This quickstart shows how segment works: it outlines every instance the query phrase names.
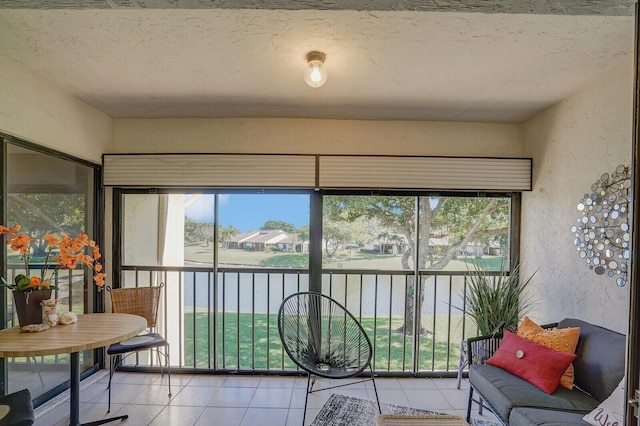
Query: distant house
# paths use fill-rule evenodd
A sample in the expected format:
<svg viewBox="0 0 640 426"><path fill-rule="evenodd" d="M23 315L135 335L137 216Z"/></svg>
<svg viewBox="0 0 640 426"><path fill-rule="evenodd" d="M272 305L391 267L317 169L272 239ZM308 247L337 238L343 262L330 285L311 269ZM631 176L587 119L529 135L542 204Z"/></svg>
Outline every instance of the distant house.
<svg viewBox="0 0 640 426"><path fill-rule="evenodd" d="M368 243L363 246L363 250L374 253L380 253L397 255L402 254L406 251L407 245L405 241L400 242L374 242Z"/></svg>
<svg viewBox="0 0 640 426"><path fill-rule="evenodd" d="M408 246L406 239L403 235L397 234L385 234L384 236L381 234L378 239L364 244L362 250L367 252L389 254L397 255L402 254L407 250Z"/></svg>
<svg viewBox="0 0 640 426"><path fill-rule="evenodd" d="M281 230L261 230L257 231L250 231L246 233L239 234L235 236L228 241L228 248L233 249L243 249L257 251L263 251L270 247L274 248L278 251L287 251L291 252L296 251L297 246L301 244L295 235L290 235Z"/></svg>

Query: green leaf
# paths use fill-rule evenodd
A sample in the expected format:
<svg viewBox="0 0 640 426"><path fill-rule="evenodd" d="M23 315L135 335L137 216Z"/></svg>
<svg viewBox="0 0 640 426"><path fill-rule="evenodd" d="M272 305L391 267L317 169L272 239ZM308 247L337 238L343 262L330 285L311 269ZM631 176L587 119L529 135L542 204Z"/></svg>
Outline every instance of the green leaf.
<svg viewBox="0 0 640 426"><path fill-rule="evenodd" d="M474 270L468 272L469 285L467 291L465 312L474 319L481 335L491 335L499 333L506 329L512 331L517 329L518 322L532 304L530 296L525 291L533 276L521 280L519 263L508 273L503 264L498 276L492 276L478 264L474 263Z"/></svg>
<svg viewBox="0 0 640 426"><path fill-rule="evenodd" d="M30 283L30 279L24 275L23 274L18 282L18 277L16 277L16 285L17 283L18 290L24 290L28 287Z"/></svg>

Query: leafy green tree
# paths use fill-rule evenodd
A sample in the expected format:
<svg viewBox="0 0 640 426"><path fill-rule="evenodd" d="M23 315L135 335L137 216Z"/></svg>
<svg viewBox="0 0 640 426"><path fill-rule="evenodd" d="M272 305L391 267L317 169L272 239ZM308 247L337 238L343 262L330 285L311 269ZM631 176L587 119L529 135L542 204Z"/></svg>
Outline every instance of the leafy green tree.
<svg viewBox="0 0 640 426"><path fill-rule="evenodd" d="M227 226L229 227L219 227L218 232L218 238L221 243L223 248L228 248L228 242L234 237L239 234L240 234L240 230L236 228L232 225Z"/></svg>
<svg viewBox="0 0 640 426"><path fill-rule="evenodd" d="M190 243L204 243L208 246L213 241L214 229L214 224L210 222L201 222L195 221L185 216L185 226L184 230L185 234L185 242ZM241 232L231 224L229 227L224 227L220 226L218 229L218 238L221 243L223 248L226 248L229 240Z"/></svg>
<svg viewBox="0 0 640 426"><path fill-rule="evenodd" d="M323 235L325 247L325 252L327 257L332 257L340 246L344 247L350 236L349 225L347 222L339 221L334 221L325 219L323 223Z"/></svg>
<svg viewBox="0 0 640 426"><path fill-rule="evenodd" d="M348 236L347 243L352 243L360 247L364 246L368 242L369 242L372 234L378 233L379 229L378 224L374 221L368 220L361 217L352 222L348 229Z"/></svg>
<svg viewBox="0 0 640 426"><path fill-rule="evenodd" d="M296 230L294 225L288 222L280 221L269 220L264 223L264 225L259 229L264 230L281 230L289 234L294 234Z"/></svg>
<svg viewBox="0 0 640 426"><path fill-rule="evenodd" d="M213 223L201 222L195 221L185 216L184 234L185 242L190 243L205 243L207 244L211 242L213 237Z"/></svg>
<svg viewBox="0 0 640 426"><path fill-rule="evenodd" d="M403 236L408 246L401 256L400 261L403 269L411 270L414 263L422 270L441 270L461 251L471 242L482 237L499 235L508 232L509 200L505 198L437 197L432 198L422 197L416 211L416 198L409 196L326 196L323 201L325 222L353 222L360 218L377 222L381 228ZM400 330L409 334L413 329L413 299L415 291L414 277L410 277L408 283L404 324ZM438 258L426 265L430 255L429 244L430 239L447 237L450 242ZM420 234L417 239L414 233L416 218L419 218L419 225ZM417 304L419 310L424 298L423 289Z"/></svg>
<svg viewBox="0 0 640 426"><path fill-rule="evenodd" d="M377 235L379 241L381 242L380 247L380 253L384 253L383 252L384 245L390 241L391 235L386 231L384 231L380 233Z"/></svg>
<svg viewBox="0 0 640 426"><path fill-rule="evenodd" d="M296 232L300 241L305 242L303 241L308 241L310 236L309 225L305 225L297 229Z"/></svg>
<svg viewBox="0 0 640 426"><path fill-rule="evenodd" d="M84 194L70 194L50 193L44 194L22 193L13 193L8 195L8 224L13 225L17 224L21 225L21 231L26 233L39 240L33 246L33 256L45 256L47 245L42 237L48 233L56 233L65 232L71 235L76 235L81 232L85 232L86 202Z"/></svg>

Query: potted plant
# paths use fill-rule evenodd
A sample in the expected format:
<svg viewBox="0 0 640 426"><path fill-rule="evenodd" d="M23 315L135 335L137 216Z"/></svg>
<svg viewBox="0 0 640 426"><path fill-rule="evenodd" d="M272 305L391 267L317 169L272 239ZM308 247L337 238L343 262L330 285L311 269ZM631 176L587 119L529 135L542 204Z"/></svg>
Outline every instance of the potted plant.
<svg viewBox="0 0 640 426"><path fill-rule="evenodd" d="M30 276L31 244L38 240L25 233L20 233L20 224L13 227L7 227L0 225L0 235L8 236L6 243L10 249L19 253L24 262L24 274L16 275L13 283L8 283L3 276L1 286L8 288L12 292L20 326L42 322L41 301L51 298L51 290L58 290L57 286L51 284L51 280L59 269L75 269L78 265L82 264L96 272L93 278L100 291L104 285L105 275L102 271L102 266L98 260L101 256L99 246L85 234L81 233L76 237L69 237L66 233L62 233L58 236L50 233L43 236L47 244L45 260L39 274ZM91 250L91 256L85 252L88 246Z"/></svg>
<svg viewBox="0 0 640 426"><path fill-rule="evenodd" d="M480 335L497 335L506 330L516 332L519 321L532 306L532 299L525 291L529 285L535 273L526 278L521 278L520 265L516 262L509 274L506 270L503 262L497 276L483 268L478 262L473 262L473 270L467 272L468 286L464 299L465 303L464 312L472 318L476 324Z"/></svg>
<svg viewBox="0 0 640 426"><path fill-rule="evenodd" d="M503 262L497 276L483 268L478 262L473 262L473 270L469 270L467 276L468 284L464 298L464 307L463 311L473 319L477 326L480 336L492 336L489 338L464 340L461 353L466 359L466 363L483 363L490 358L498 347L504 330L516 331L520 319L532 305L531 296L524 294L534 275L521 280L519 263L516 262L510 273L506 271Z"/></svg>

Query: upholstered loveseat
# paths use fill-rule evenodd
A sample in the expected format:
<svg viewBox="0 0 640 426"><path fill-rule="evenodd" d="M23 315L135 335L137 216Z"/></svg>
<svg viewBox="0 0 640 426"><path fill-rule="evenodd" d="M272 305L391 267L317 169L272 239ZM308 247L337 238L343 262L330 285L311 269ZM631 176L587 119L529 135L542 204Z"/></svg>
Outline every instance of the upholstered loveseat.
<svg viewBox="0 0 640 426"><path fill-rule="evenodd" d="M469 376L470 387L467 420L469 420L475 393L484 404L506 425L517 426L544 425L589 425L583 419L584 415L591 412L615 390L625 374L625 356L626 340L624 335L577 319L567 318L558 323L544 326L561 328L580 327L580 333L575 352L577 356L573 362L574 370L574 385L572 390L559 386L553 393L548 394L532 384L496 366L486 364L487 359L499 348L501 336L472 338L467 341L470 361Z"/></svg>

